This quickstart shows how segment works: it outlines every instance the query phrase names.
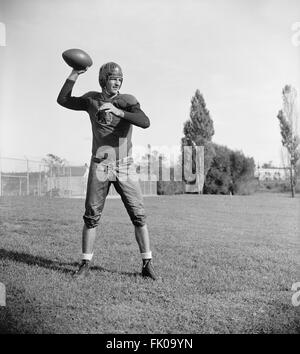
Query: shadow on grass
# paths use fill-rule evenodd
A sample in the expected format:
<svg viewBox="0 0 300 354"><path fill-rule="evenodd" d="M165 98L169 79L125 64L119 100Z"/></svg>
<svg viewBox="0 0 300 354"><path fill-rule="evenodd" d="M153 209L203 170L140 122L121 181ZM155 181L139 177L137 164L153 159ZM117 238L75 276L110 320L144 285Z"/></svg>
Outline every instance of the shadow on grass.
<svg viewBox="0 0 300 354"><path fill-rule="evenodd" d="M17 262L26 264L32 266L39 266L44 268L53 270L58 272L72 275L79 265L79 262L65 262L48 259L42 257L21 252L13 251L9 251L4 249L0 249L0 259L6 259ZM140 276L140 273L136 272L126 272L115 270L106 269L106 268L98 266L91 266L91 271L97 271L114 273L134 277Z"/></svg>

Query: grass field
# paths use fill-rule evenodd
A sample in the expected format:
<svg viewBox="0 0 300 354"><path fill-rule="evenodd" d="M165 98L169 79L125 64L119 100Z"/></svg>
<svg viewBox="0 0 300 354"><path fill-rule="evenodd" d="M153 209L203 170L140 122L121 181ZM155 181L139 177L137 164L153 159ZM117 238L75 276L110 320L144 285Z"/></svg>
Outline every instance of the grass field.
<svg viewBox="0 0 300 354"><path fill-rule="evenodd" d="M0 281L6 285L6 307L0 307L0 332L9 333L221 333L300 333L300 308L292 305L292 284L300 280L299 264L300 198L293 199L283 194L258 194L251 196L227 196L191 195L145 198L155 268L164 279L160 283L145 279L139 275L141 262L131 223L119 198L107 200L97 240L92 272L88 279L73 280L71 274L80 258L83 200L61 199L1 198Z"/></svg>

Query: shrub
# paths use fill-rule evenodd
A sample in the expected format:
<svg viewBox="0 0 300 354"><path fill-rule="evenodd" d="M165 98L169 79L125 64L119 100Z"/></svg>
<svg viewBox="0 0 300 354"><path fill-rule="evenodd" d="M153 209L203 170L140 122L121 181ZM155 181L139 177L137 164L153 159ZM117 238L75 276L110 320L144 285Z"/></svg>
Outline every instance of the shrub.
<svg viewBox="0 0 300 354"><path fill-rule="evenodd" d="M239 151L233 151L224 146L214 144L215 157L214 155L209 171L206 175L203 192L207 194L250 194L254 192L256 188L256 184L254 176L254 171L255 165L253 159L245 157L243 153Z"/></svg>
<svg viewBox="0 0 300 354"><path fill-rule="evenodd" d="M157 184L157 194L160 195L168 195L181 194L185 193L185 183L182 181L158 181Z"/></svg>
<svg viewBox="0 0 300 354"><path fill-rule="evenodd" d="M259 190L262 191L268 191L278 193L284 193L291 192L291 188L290 183L288 180L285 180L281 181L261 181L259 184ZM299 181L296 186L295 192L298 193L300 193L300 186Z"/></svg>
<svg viewBox="0 0 300 354"><path fill-rule="evenodd" d="M232 182L231 178L230 167L230 151L227 147L221 146L215 144L214 148L215 154L212 160L212 162L205 179L204 190L202 191L206 194L229 194Z"/></svg>
<svg viewBox="0 0 300 354"><path fill-rule="evenodd" d="M237 186L236 194L243 195L249 195L254 193L258 191L259 187L259 184L257 179L255 178L249 178L251 179L242 180Z"/></svg>

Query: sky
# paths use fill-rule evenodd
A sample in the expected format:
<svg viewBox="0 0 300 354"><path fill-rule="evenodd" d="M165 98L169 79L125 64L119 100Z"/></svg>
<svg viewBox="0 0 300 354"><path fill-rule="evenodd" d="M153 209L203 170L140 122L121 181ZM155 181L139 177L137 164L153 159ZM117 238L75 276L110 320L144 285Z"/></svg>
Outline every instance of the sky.
<svg viewBox="0 0 300 354"><path fill-rule="evenodd" d="M281 165L281 138L277 114L282 105L282 88L287 84L293 85L300 95L300 32L297 43L297 25L300 21L300 1L293 0L84 0L0 0L0 23L5 26L5 43L0 45L0 152L2 157L25 157L39 159L51 152L75 164L81 164L89 161L91 153L91 127L87 113L68 110L58 105L56 99L61 87L71 70L63 60L61 54L68 48L79 48L85 50L93 58L93 66L84 74L80 76L74 88L73 94L79 96L88 91L99 91L98 72L101 65L109 61L115 61L121 65L124 75L122 92L135 95L151 122L151 127L145 130L134 126L133 143L137 146L146 147L148 143L155 149L177 149L183 134L183 124L189 118L190 102L197 88L202 93L214 123L215 133L213 141L254 158L256 163L271 162L275 165Z"/></svg>

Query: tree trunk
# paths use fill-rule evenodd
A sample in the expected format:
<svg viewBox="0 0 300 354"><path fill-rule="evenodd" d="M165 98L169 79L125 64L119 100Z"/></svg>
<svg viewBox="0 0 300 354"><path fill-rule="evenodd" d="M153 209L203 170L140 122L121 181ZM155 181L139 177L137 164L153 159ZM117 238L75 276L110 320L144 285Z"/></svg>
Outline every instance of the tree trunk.
<svg viewBox="0 0 300 354"><path fill-rule="evenodd" d="M292 198L296 197L295 196L295 187L294 183L293 170L293 166L291 163L290 170L290 180L291 188Z"/></svg>

